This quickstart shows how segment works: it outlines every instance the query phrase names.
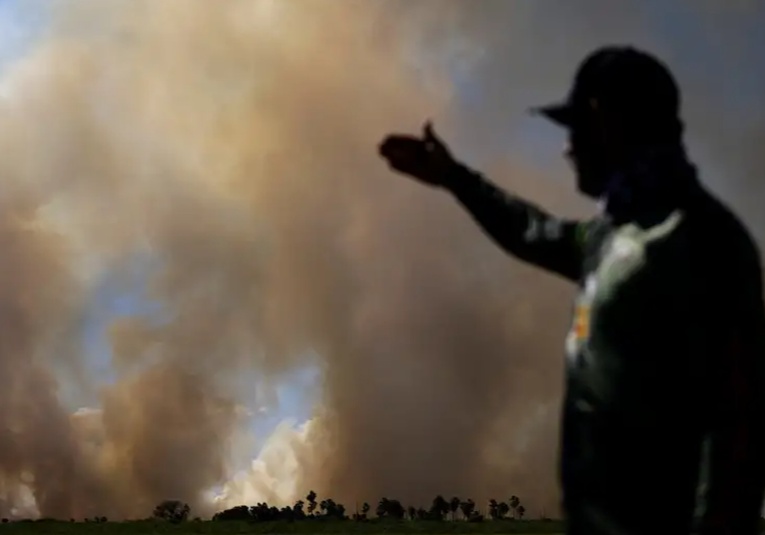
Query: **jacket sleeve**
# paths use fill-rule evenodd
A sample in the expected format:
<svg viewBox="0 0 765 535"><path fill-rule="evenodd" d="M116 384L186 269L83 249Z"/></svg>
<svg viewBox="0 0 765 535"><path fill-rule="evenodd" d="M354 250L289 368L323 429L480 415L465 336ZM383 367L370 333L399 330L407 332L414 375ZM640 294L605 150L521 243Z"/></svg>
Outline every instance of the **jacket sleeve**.
<svg viewBox="0 0 765 535"><path fill-rule="evenodd" d="M578 281L581 275L584 256L584 244L587 232L587 223L557 218L548 214L539 208L502 190L480 175L460 165L447 180L446 186L488 235L507 252L524 261L555 273L571 281Z"/></svg>

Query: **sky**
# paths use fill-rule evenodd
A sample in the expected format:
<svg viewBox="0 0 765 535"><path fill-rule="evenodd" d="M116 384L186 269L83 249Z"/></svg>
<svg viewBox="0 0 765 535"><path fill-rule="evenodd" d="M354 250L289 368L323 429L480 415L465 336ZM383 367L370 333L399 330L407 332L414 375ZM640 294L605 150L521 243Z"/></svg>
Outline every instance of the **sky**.
<svg viewBox="0 0 765 535"><path fill-rule="evenodd" d="M697 64L680 66L688 78L703 77L705 73L723 70L724 56L719 53L720 43L708 37L716 32L708 26L709 20L698 15L698 11L689 8L689 2L667 2L663 0L645 0L641 5L642 16L648 23L649 30L660 36L679 57L697 57ZM115 285L107 277L91 296L93 313L86 318L82 328L89 354L94 356L90 364L104 382L111 378L109 343L104 337L105 327L119 315L152 312L152 304L137 296L145 281L141 276L141 267L139 261L133 286ZM23 55L46 30L46 2L33 0L0 0L0 70ZM303 423L309 416L316 392L312 385L317 376L316 371L308 368L287 377L276 389L276 410L254 423L257 436L266 437L284 418ZM491 132L496 144L513 144L539 163L558 156L563 142L562 132L535 117L528 116L509 124L496 125L497 132ZM765 73L762 69L746 68L735 84L720 80L718 88L730 105L729 110L743 121L747 120L749 108L760 105L762 97L759 93ZM486 89L472 77L470 70L454 69L453 80L458 90L460 113L468 115L481 106ZM762 18L752 16L747 28L740 28L744 47L748 52L744 59L751 65L756 65L763 51L758 31ZM470 156L481 159L482 149L469 143ZM551 93L565 97L567 87L551 88ZM75 405L84 402L73 391L71 404ZM456 133L456 144L464 136L469 139L471 132ZM529 95L529 106L540 104L533 95ZM560 5L562 18L571 6ZM566 40L566 35L550 35L551 39ZM515 110L516 115L524 110Z"/></svg>
<svg viewBox="0 0 765 535"><path fill-rule="evenodd" d="M116 317L135 314L160 314L156 305L140 297L146 282L145 275L148 271L144 259L137 258L130 282L126 286L123 279L119 284L107 276L96 288L91 297L90 313L83 320L82 335L89 358L89 365L100 381L107 383L113 379L110 344L106 338L107 327ZM255 455L263 440L283 421L292 421L297 427L308 419L316 398L317 370L309 367L289 374L276 386L268 405L277 408L253 421L253 431L259 439L253 446ZM48 13L45 0L0 0L0 76L4 68L25 54L45 32ZM82 398L76 390L67 391L65 383L63 396L73 409L93 403L91 399Z"/></svg>
<svg viewBox="0 0 765 535"><path fill-rule="evenodd" d="M714 28L709 27L709 19L701 16L685 2L668 2L664 0L646 0L641 3L642 16L647 23L650 32L655 32L678 57L696 57L697 63L680 65L678 69L686 79L700 78L707 82L709 73L725 71L725 55L720 53L720 43L708 37L715 35ZM83 328L93 355L102 355L91 363L95 369L102 369L105 378L109 377L109 346L103 338L104 327L116 316L126 313L141 313L151 309L151 305L135 296L144 281L138 275L135 287L116 288L106 280L93 297L95 309L100 316L89 318ZM536 117L529 115L518 120L497 126L495 143L513 145L541 165L560 155L564 139L561 131ZM309 417L316 390L309 387L317 375L316 370L306 369L286 378L276 389L277 409L266 418L255 421L257 436L266 437L285 417L302 423ZM0 33L8 47L3 49L3 61L10 61L24 50L44 28L45 10L30 8L28 0L0 0L0 24L11 31ZM735 84L721 80L718 87L735 118L743 123L752 118L749 109L761 106L762 96L759 92L765 78L765 69L743 68ZM453 79L458 91L461 113L468 114L481 105L486 89L470 75L471 71L454 68ZM739 28L744 41L741 45L747 52L742 58L750 65L756 65L765 49L761 46L762 38L758 30L763 17L752 16L748 21L747 27ZM466 142L469 157L481 158L482 148ZM568 88L564 86L550 88L550 94L563 98ZM698 154L703 163L714 166L716 161L702 152ZM529 95L528 107L543 103L534 95ZM458 133L455 143L459 144L461 137L471 138L472 132ZM562 18L567 8L560 3ZM514 110L516 116L525 110ZM561 35L558 39L565 40L567 36Z"/></svg>
<svg viewBox="0 0 765 535"><path fill-rule="evenodd" d="M482 34L475 28L487 28L484 49L471 49L471 61L449 63L447 71L454 88L453 117L443 122L450 142L468 162L494 169L508 167L494 161L504 153L524 154L526 170L545 171L540 190L571 190L570 174L560 155L564 133L548 123L527 114L526 108L564 97L577 60L592 47L613 40L627 41L659 51L672 67L683 87L702 87L704 91L689 91L689 143L693 156L724 196L736 197L737 206L749 214L750 222L759 222L757 214L760 195L744 195L725 175L739 156L739 132L759 129L765 71L759 67L765 46L760 30L765 20L765 3L726 0L726 9L717 13L715 1L650 0L611 2L601 0L545 1L520 0L514 5L531 19L490 21L465 15L467 33ZM148 316L158 323L168 320L161 305L141 297L153 265L151 259L136 253L118 274L105 273L90 290L79 327L87 357L86 364L99 382L107 385L115 380L108 329L115 319L128 315ZM249 457L257 455L265 440L286 419L294 429L309 421L321 388L320 356L309 353L299 359L302 365L287 367L275 377L257 382L249 409L258 412L263 406L269 409L251 422L256 440L247 445ZM58 0L0 0L0 75L26 55L46 33L49 10ZM77 388L77 381L62 383L60 395L71 410L94 405L94 393ZM509 48L530 41L546 44L536 52ZM242 375L232 388L246 391L253 376ZM419 55L415 61L423 65L439 59L439 53ZM722 119L718 109L704 110L708 101L726 109ZM513 176L492 176L504 185L513 184ZM478 232L471 228L466 242L478 241ZM765 237L765 224L754 229L761 239ZM463 227L447 227L459 237ZM509 47L506 55L490 47ZM489 267L505 265L488 260ZM504 105L487 109L487 103ZM459 45L459 35L454 35L455 47ZM545 406L534 409L544 414ZM525 76L536 80L526 84ZM394 319L382 318L395 326ZM591 27L593 36L584 33ZM541 41L537 33L546 33Z"/></svg>
<svg viewBox="0 0 765 535"><path fill-rule="evenodd" d="M749 111L762 105L761 91L765 74L762 69L754 68L765 49L765 39L757 30L765 16L765 7L754 2L730 2L730 12L722 10L717 18L707 16L690 1L645 0L638 3L628 2L614 3L614 11L622 10L636 21L637 29L619 20L609 32L616 37L611 41L645 45L651 50L662 49L661 57L670 64L677 78L690 87L694 84L712 85L734 120L744 124L757 118ZM511 120L497 125L497 143L519 145L525 153L542 163L559 152L563 140L561 132L533 116L517 117L523 110L517 109ZM485 100L487 89L468 72L456 74L455 79L462 101L462 113L467 115L476 112ZM589 1L579 3L547 2L546 5L558 7L556 18L565 22L569 8L586 20L588 12L595 14L601 11L602 3ZM550 48L557 51L578 40L579 25L572 25L570 31L562 21L563 28L556 26L545 38ZM740 65L730 65L728 52L734 35L738 43ZM549 99L564 98L568 86L549 87ZM544 103L537 94L525 94L529 107ZM745 8L750 11L750 18L732 16ZM572 62L570 72L563 72L561 81L573 74L576 63ZM702 151L699 155L706 163L714 164ZM732 79L724 74L733 72L737 75ZM714 2L705 2L714 11ZM738 4L743 7L737 9L731 7ZM611 44L605 41L598 44Z"/></svg>

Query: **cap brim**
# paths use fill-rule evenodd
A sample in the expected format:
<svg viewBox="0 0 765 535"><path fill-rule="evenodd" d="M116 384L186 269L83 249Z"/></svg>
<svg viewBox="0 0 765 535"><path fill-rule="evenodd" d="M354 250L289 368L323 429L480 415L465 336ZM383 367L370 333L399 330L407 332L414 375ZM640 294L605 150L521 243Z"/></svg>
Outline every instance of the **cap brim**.
<svg viewBox="0 0 765 535"><path fill-rule="evenodd" d="M533 114L543 116L557 124L564 127L571 127L573 123L573 118L574 114L570 105L566 103L561 103L530 109Z"/></svg>

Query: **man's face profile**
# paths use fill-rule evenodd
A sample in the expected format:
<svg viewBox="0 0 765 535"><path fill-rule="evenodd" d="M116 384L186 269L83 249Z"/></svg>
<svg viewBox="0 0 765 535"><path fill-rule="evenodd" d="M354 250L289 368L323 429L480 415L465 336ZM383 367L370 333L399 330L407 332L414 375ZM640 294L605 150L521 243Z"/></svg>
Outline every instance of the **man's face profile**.
<svg viewBox="0 0 765 535"><path fill-rule="evenodd" d="M578 190L583 194L592 198L599 198L603 194L610 170L608 163L607 148L604 143L602 133L595 123L591 118L584 118L569 129L569 136L564 155L571 164L575 172Z"/></svg>

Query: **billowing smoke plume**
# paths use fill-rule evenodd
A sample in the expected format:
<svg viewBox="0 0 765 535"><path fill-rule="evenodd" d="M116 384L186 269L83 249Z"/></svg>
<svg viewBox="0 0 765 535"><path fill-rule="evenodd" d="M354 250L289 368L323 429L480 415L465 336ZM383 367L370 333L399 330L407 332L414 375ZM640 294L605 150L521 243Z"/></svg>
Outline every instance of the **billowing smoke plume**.
<svg viewBox="0 0 765 535"><path fill-rule="evenodd" d="M390 130L415 130L430 116L459 154L514 189L566 214L587 212L570 190L542 176L548 170L506 147L513 138L500 123L518 122L525 106L562 95L577 57L602 41L654 39L611 3L591 2L595 14L564 12L547 21L552 5L482 0L480 13L466 0L336 0L330 1L82 0L57 2L50 33L4 72L0 85L0 177L0 329L0 514L23 513L28 505L51 517L143 517L163 498L186 500L200 513L211 512L210 488L224 486L220 506L265 500L277 502L294 499L311 489L350 503L388 495L421 504L437 493L483 498L519 494L537 510L556 508L555 454L561 374L560 351L571 289L561 281L509 260L484 238L446 195L393 176L376 157L376 144ZM321 394L313 419L300 430L280 426L248 473L232 482L234 450L245 439L255 403L288 373L308 366L320 368ZM80 333L93 314L92 293L104 284L132 286L138 273L150 312L123 316L106 327L114 381L100 383L91 371ZM754 127L738 147L741 157L718 165L733 177L725 192L731 196L744 193L746 172L763 170L754 140L763 133ZM454 73L480 88L477 105L458 99ZM706 107L696 135L706 144L716 117ZM64 399L73 389L96 408L73 412ZM721 104L712 90L694 101ZM711 17L707 5L696 16Z"/></svg>

